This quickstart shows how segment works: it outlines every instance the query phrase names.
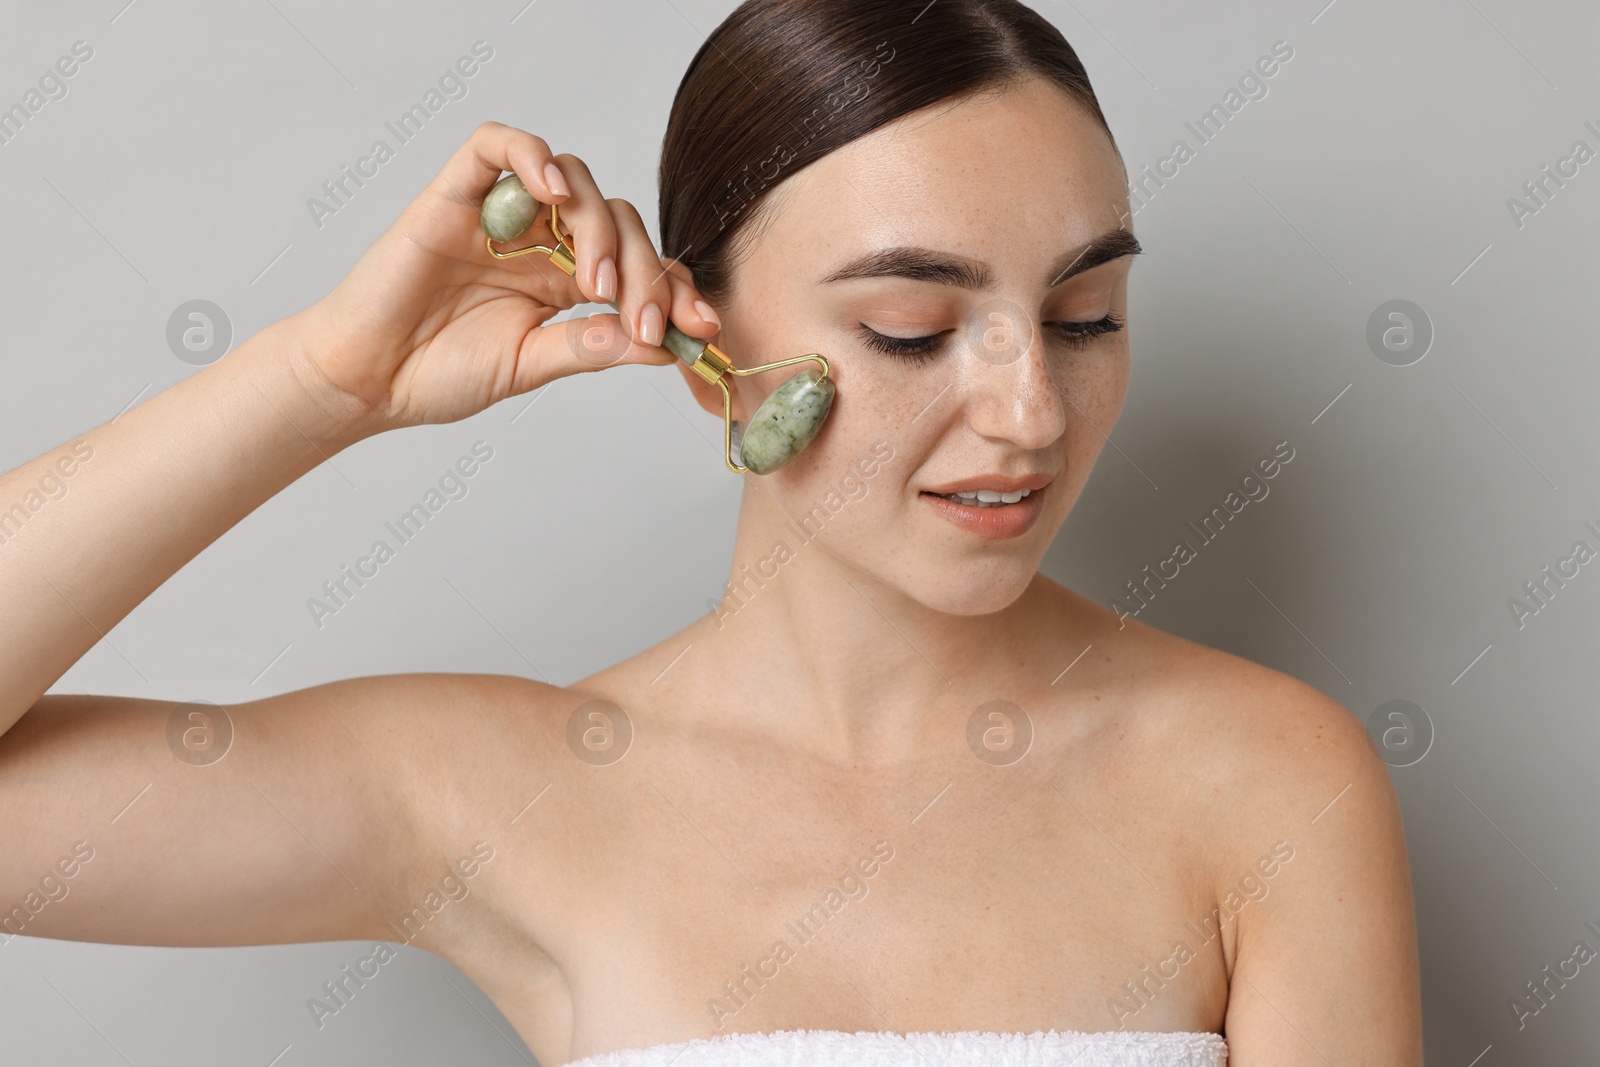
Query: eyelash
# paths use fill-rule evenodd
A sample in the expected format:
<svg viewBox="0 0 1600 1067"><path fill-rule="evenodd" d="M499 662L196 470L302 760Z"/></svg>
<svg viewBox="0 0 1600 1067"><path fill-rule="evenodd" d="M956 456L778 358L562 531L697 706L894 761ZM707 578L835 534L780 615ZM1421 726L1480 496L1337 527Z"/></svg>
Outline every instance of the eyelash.
<svg viewBox="0 0 1600 1067"><path fill-rule="evenodd" d="M923 364L935 358L941 334L909 338L886 336L861 323L863 341L869 348L906 359L914 364ZM1100 319L1089 322L1057 322L1046 325L1061 327L1073 327L1073 329L1056 331L1058 339L1072 349L1085 349L1101 336L1120 331L1126 323L1113 312Z"/></svg>

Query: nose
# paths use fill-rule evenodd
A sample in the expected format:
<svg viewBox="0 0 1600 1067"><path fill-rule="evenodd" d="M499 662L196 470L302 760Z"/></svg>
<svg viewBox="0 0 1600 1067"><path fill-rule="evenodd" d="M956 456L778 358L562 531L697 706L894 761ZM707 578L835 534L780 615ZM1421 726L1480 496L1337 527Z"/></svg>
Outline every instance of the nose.
<svg viewBox="0 0 1600 1067"><path fill-rule="evenodd" d="M985 438L1009 442L1026 450L1045 449L1060 439L1068 427L1064 398L1054 377L1040 322L1013 310L981 316L969 334L963 372L967 397L967 420L972 429Z"/></svg>

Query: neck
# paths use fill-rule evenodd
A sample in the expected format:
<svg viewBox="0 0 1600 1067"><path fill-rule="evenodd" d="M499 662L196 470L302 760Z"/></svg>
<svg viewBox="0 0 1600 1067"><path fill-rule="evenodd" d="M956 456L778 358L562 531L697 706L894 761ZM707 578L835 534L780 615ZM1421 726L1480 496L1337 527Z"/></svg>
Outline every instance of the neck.
<svg viewBox="0 0 1600 1067"><path fill-rule="evenodd" d="M771 494L758 487L745 491L728 583L721 603L693 629L694 663L680 681L717 694L715 707L754 720L762 731L839 761L885 762L950 750L964 734L968 717L986 701L1002 699L1024 704L1028 695L1047 687L1070 637L1064 636L1063 589L1036 571L1021 596L1001 610L980 615L954 614L930 608L829 552L825 522L785 517Z"/></svg>

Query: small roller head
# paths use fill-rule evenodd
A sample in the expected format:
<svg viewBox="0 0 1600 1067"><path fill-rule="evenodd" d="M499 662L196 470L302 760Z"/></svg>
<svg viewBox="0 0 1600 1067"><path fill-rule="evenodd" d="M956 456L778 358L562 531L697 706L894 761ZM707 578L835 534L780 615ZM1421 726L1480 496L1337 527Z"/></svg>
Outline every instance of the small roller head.
<svg viewBox="0 0 1600 1067"><path fill-rule="evenodd" d="M482 229L492 240L503 243L511 241L531 228L541 206L526 189L520 178L513 174L500 179L486 196L481 209L480 218Z"/></svg>

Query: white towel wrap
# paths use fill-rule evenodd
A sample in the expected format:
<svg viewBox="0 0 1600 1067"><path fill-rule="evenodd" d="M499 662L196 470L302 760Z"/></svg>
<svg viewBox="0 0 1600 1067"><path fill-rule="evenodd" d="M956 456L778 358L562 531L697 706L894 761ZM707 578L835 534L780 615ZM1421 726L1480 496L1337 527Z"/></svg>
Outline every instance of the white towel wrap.
<svg viewBox="0 0 1600 1067"><path fill-rule="evenodd" d="M1220 1034L1205 1032L1108 1031L1104 1032L1039 1031L1029 1034L968 1031L952 1033L912 1032L903 1036L892 1032L817 1030L793 1030L770 1033L733 1033L640 1049L622 1049L571 1061L568 1067L861 1067L1133 1067L1226 1067L1227 1043Z"/></svg>

